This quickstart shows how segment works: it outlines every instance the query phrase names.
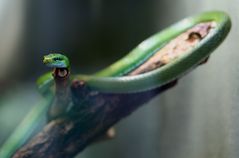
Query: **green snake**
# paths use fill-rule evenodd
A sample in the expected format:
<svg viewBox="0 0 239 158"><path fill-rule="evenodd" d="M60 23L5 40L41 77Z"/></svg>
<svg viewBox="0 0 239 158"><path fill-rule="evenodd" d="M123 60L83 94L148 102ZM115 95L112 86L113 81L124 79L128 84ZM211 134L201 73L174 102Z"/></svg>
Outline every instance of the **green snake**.
<svg viewBox="0 0 239 158"><path fill-rule="evenodd" d="M92 75L71 75L70 70L70 64L69 60L65 55L59 54L51 54L44 56L43 63L47 66L53 68L53 72L46 73L37 80L39 90L46 99L44 103L33 108L30 113L4 145L0 151L0 157L9 157L16 149L22 145L29 136L36 125L36 123L44 114L48 109L48 115L50 116L50 120L63 115L74 104L71 100L71 95L70 86L75 83L83 84L90 88L100 92L115 93L131 93L144 91L148 91L166 84L178 78L196 66L208 57L211 52L222 42L230 30L231 22L227 14L217 11L207 12L184 19L181 21L152 36L141 43L127 55L118 61L106 68ZM211 32L198 44L187 52L171 62L159 68L142 74L131 76L124 76L142 64L155 54L160 49L174 38L197 24L202 23L203 22L215 22L217 27ZM25 129L21 129L23 125Z"/></svg>

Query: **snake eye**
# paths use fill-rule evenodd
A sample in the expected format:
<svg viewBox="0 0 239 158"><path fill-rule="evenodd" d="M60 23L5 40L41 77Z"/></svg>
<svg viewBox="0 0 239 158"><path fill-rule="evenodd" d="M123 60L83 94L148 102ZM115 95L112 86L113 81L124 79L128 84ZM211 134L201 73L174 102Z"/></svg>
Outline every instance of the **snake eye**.
<svg viewBox="0 0 239 158"><path fill-rule="evenodd" d="M60 60L62 59L57 57L53 59L55 61Z"/></svg>
<svg viewBox="0 0 239 158"><path fill-rule="evenodd" d="M69 72L65 69L59 69L58 73L56 74L60 77L66 77L68 73Z"/></svg>

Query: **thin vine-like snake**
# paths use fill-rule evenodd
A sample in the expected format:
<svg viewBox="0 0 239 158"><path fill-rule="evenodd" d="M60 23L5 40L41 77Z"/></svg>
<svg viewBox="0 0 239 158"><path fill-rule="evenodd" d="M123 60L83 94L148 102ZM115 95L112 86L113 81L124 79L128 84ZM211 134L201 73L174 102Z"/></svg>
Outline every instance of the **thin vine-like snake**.
<svg viewBox="0 0 239 158"><path fill-rule="evenodd" d="M45 56L44 61L45 64L61 71L57 71L58 75L65 77L67 74L70 83L74 81L82 81L91 88L100 92L115 93L129 93L150 90L161 86L169 82L178 78L193 68L206 58L224 39L230 30L231 24L229 16L222 12L215 11L211 12L207 12L187 18L177 23L154 35L141 43L127 55L120 60L101 71L91 75L69 75L68 69L71 67L68 59L66 56L59 54L52 54ZM216 23L216 28L198 44L188 52L164 66L146 73L133 76L123 76L132 71L151 57L158 50L174 38L197 24L204 22L210 22L212 21ZM51 73L47 73L38 79L37 83L40 91L46 98L43 102L34 107L2 147L0 151L0 158L8 158L27 140L36 126L39 119L43 117L44 114L52 103L52 101L55 95L54 86L54 78Z"/></svg>

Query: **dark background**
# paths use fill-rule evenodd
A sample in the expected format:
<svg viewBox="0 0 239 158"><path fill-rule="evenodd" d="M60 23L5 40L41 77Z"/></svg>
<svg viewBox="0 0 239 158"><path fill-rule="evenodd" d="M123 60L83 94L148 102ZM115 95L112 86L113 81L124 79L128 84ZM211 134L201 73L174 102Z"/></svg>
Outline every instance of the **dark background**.
<svg viewBox="0 0 239 158"><path fill-rule="evenodd" d="M185 17L205 11L212 10L221 10L230 14L233 23L233 27L229 36L226 40L215 52L206 65L202 66L182 79L177 87L154 99L148 104L117 125L117 139L88 147L79 157L83 158L92 158L96 157L113 158L126 158L130 157L147 158L183 158L187 157L194 158L238 158L239 109L238 102L239 89L238 78L239 74L238 61L238 44L239 34L238 27L239 11L238 0L209 0L180 0L176 1L168 0L143 0L139 1L133 0L110 1L96 0L81 1L53 0L32 1L28 0L0 0L0 144L2 143L31 107L40 98L34 83L38 76L49 70L42 63L42 56L51 52L65 53L70 59L74 73L92 73L108 65L123 56L143 40L153 34Z"/></svg>

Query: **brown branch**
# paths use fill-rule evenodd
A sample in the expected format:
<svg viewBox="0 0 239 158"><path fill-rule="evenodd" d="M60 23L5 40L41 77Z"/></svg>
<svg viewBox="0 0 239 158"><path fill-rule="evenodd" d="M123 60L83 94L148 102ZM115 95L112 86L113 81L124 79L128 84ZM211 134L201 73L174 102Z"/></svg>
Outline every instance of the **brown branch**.
<svg viewBox="0 0 239 158"><path fill-rule="evenodd" d="M175 82L166 86L153 90L149 92L145 92L130 94L98 94L95 96L89 98L88 103L89 108L86 108L77 114L79 118L74 117L70 119L68 118L63 119L59 119L52 121L46 125L42 132L41 132L30 141L27 145L22 148L15 154L14 158L71 158L81 151L88 145L96 138L104 133L109 128L116 123L121 119L127 116L139 107L164 90L174 85L177 82Z"/></svg>
<svg viewBox="0 0 239 158"><path fill-rule="evenodd" d="M78 106L75 105L73 109L69 112L69 117L57 119L50 122L45 126L43 130L32 139L24 146L16 152L13 158L71 158L84 149L84 148L106 132L106 130L119 121L130 114L142 105L150 100L157 95L172 87L176 84L176 79L175 81L161 87L148 91L136 93L122 94L111 94L96 92L89 89L79 81L75 81L72 85L71 89L74 101ZM209 33L212 23L203 23L191 29L174 39L167 45L147 61L129 74L130 75L135 75L149 71L164 65L171 61L184 52L190 49ZM83 95L85 99L83 105L81 100L76 100ZM177 55L172 56L172 52Z"/></svg>

